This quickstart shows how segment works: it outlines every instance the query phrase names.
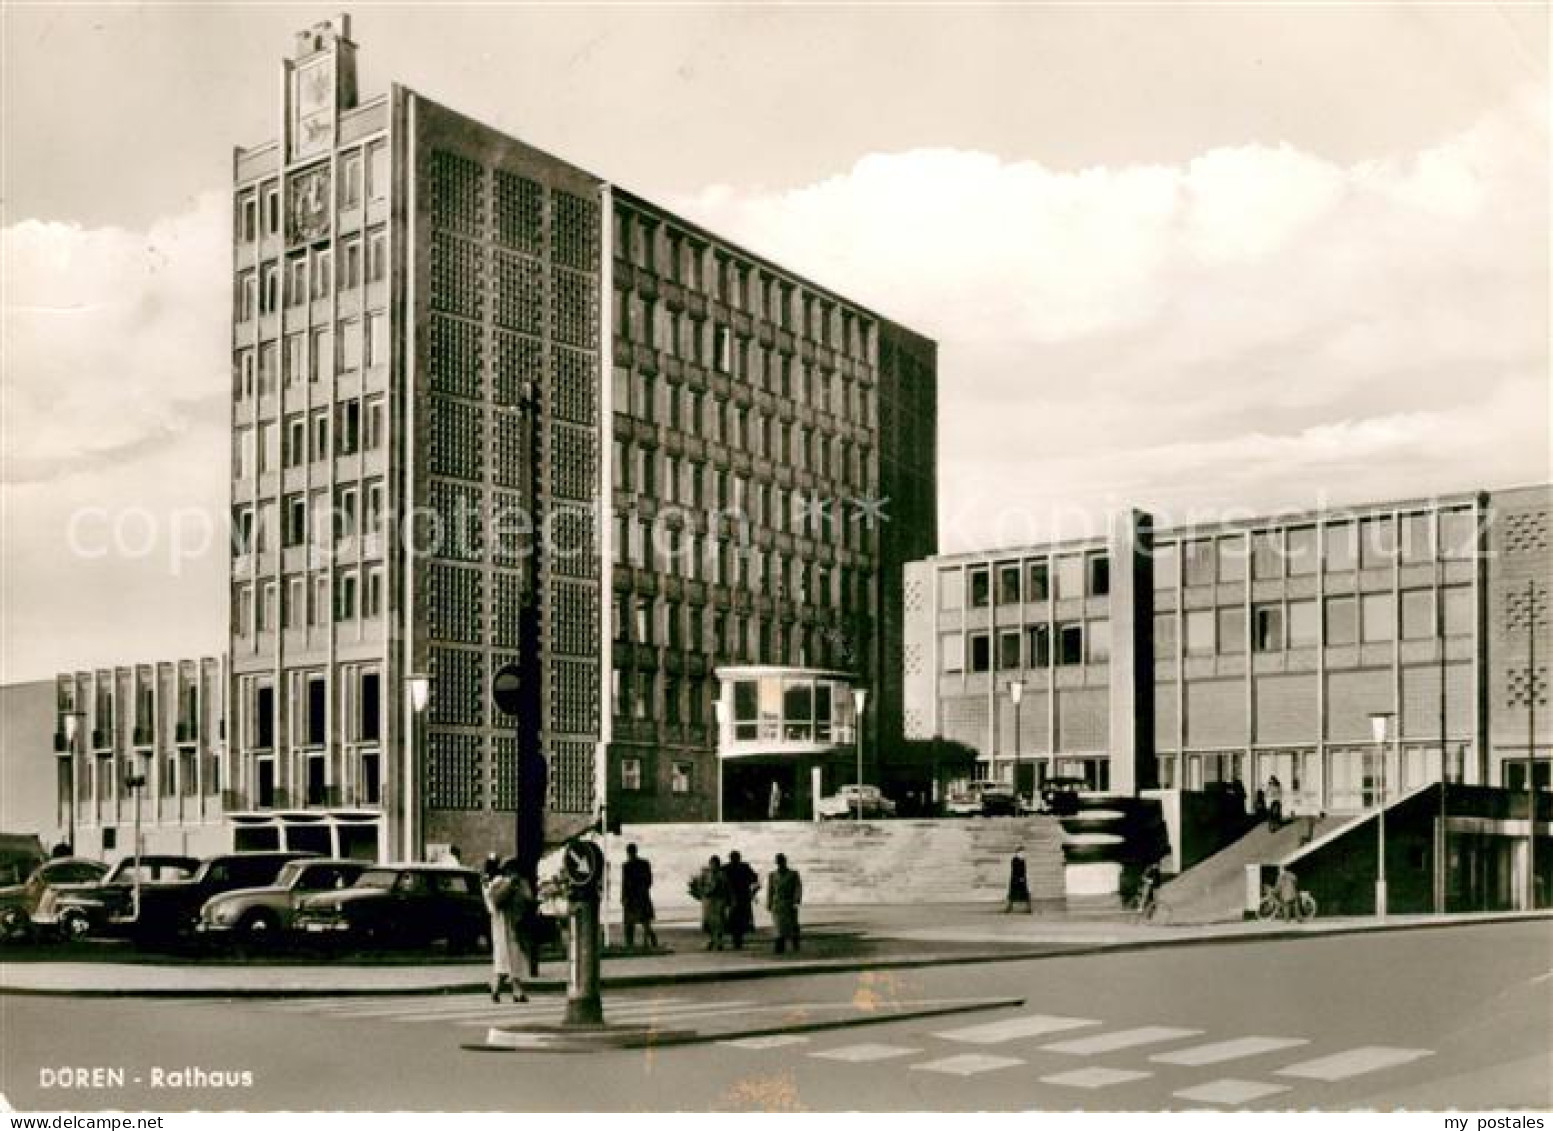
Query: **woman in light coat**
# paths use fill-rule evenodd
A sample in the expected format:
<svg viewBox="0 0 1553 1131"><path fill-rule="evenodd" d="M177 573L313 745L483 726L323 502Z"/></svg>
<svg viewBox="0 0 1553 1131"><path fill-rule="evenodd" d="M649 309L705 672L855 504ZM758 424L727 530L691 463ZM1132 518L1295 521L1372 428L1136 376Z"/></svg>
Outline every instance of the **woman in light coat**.
<svg viewBox="0 0 1553 1131"><path fill-rule="evenodd" d="M528 965L524 939L524 929L535 903L534 889L520 872L515 859L509 858L503 862L496 874L484 887L484 898L489 915L492 952L492 968L490 986L492 1002L499 1002L501 986L504 979L509 983L513 1002L527 1002L522 976Z"/></svg>

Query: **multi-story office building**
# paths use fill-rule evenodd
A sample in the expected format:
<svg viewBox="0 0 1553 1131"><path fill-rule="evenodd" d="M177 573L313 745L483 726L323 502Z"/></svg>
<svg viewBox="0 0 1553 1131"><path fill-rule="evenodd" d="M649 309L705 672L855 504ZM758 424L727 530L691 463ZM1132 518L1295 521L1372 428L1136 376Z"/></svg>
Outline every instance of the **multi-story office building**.
<svg viewBox="0 0 1553 1131"><path fill-rule="evenodd" d="M278 140L235 152L232 518L230 779L235 820L289 837L294 828L371 828L381 855L419 855L428 843L458 843L469 852L512 844L518 741L537 740L548 758L550 813L645 820L709 818L715 814L714 664L747 661L844 667L877 688L876 734L899 733L898 580L903 562L934 551L934 344L584 171L397 86L373 100L358 99L350 27L344 17L305 31L284 68ZM494 711L491 676L510 662L534 694L519 726ZM430 680L424 712L416 709L416 676Z"/></svg>
<svg viewBox="0 0 1553 1131"><path fill-rule="evenodd" d="M233 837L224 802L231 800L224 764L226 666L222 660L208 656L57 675L53 712L46 722L54 728L53 752L56 775L55 827L79 855L109 857L133 852L137 813L145 851L200 855L230 849Z"/></svg>
<svg viewBox="0 0 1553 1131"><path fill-rule="evenodd" d="M1529 764L1545 789L1553 762L1546 675L1553 647L1547 592L1553 564L1548 535L1553 488L1539 486L1164 530L1134 512L1094 539L932 558L907 567L907 729L910 737L955 739L975 747L988 774L1032 784L1049 773L1082 776L1095 788L1131 793L1149 785L1193 787L1236 778L1252 791L1276 774L1289 804L1301 812L1354 810L1441 777L1465 783L1524 788ZM1383 767L1376 752L1370 714L1393 713ZM1022 687L1017 709L1009 688L1015 681Z"/></svg>

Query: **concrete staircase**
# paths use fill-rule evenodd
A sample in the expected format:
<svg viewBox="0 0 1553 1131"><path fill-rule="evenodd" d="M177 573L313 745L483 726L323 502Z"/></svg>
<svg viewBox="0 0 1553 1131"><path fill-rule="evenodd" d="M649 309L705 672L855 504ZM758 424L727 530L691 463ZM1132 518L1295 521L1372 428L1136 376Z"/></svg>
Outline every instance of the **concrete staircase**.
<svg viewBox="0 0 1553 1131"><path fill-rule="evenodd" d="M696 906L687 891L689 881L715 853L726 863L729 850L738 850L763 879L774 867L774 856L781 851L802 875L806 905L1001 902L1005 897L1010 857L1018 846L1024 849L1032 897L1036 902L1064 900L1064 871L1060 826L1055 818L1039 817L921 820L667 824L627 825L607 842L612 902L618 904L618 868L626 843L635 843L654 868L654 902L660 913L689 914Z"/></svg>
<svg viewBox="0 0 1553 1131"><path fill-rule="evenodd" d="M1245 868L1253 864L1276 864L1292 856L1312 837L1318 838L1350 822L1354 818L1325 816L1314 819L1314 830L1308 817L1295 817L1275 832L1269 832L1265 824L1256 825L1243 836L1164 885L1160 890L1160 901L1169 908L1171 923L1204 923L1241 919L1245 901Z"/></svg>

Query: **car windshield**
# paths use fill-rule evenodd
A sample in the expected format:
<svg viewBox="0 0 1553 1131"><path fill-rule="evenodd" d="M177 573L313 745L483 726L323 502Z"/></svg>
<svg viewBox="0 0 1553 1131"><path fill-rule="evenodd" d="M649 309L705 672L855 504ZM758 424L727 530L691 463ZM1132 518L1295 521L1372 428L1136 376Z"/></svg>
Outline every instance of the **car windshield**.
<svg viewBox="0 0 1553 1131"><path fill-rule="evenodd" d="M357 879L354 886L371 888L388 889L393 887L400 874L398 871L390 869L374 869L363 872Z"/></svg>
<svg viewBox="0 0 1553 1131"><path fill-rule="evenodd" d="M276 877L275 886L286 888L294 886L298 878L305 869L306 863L299 861L293 861L283 867Z"/></svg>

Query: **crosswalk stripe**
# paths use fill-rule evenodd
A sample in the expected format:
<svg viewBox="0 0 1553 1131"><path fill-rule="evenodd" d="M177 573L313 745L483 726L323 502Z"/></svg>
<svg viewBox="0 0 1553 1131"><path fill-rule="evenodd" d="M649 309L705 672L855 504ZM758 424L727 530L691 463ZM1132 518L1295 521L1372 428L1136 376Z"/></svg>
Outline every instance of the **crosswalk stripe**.
<svg viewBox="0 0 1553 1131"><path fill-rule="evenodd" d="M863 1063L890 1059L919 1053L918 1049L874 1043L863 1043L810 1053L810 1057L854 1063Z"/></svg>
<svg viewBox="0 0 1553 1131"><path fill-rule="evenodd" d="M1090 1089L1096 1089L1149 1077L1151 1072L1092 1067L1041 1077L1041 1082L1060 1086Z"/></svg>
<svg viewBox="0 0 1553 1131"><path fill-rule="evenodd" d="M957 1056L911 1065L910 1070L961 1076L968 1076L1021 1065L1025 1062L1016 1058L979 1054L962 1054Z"/></svg>
<svg viewBox="0 0 1553 1131"><path fill-rule="evenodd" d="M1153 1055L1150 1059L1156 1062L1187 1066L1199 1066L1210 1065L1308 1044L1308 1040L1301 1038L1290 1038L1250 1036L1202 1045Z"/></svg>
<svg viewBox="0 0 1553 1131"><path fill-rule="evenodd" d="M957 1042L979 1044L995 1044L1022 1038L1070 1030L1100 1024L1095 1020L1043 1015L1030 1015L935 1033L936 1037Z"/></svg>
<svg viewBox="0 0 1553 1131"><path fill-rule="evenodd" d="M1299 1063L1281 1069L1275 1074L1331 1082L1407 1063L1431 1055L1433 1050L1401 1048L1382 1046L1363 1046L1325 1057Z"/></svg>
<svg viewBox="0 0 1553 1131"><path fill-rule="evenodd" d="M1202 1030L1157 1026L1136 1028L1055 1043L1042 1046L1043 1051L1055 1052L1076 1055L1092 1055L1201 1035Z"/></svg>
<svg viewBox="0 0 1553 1131"><path fill-rule="evenodd" d="M1288 1086L1261 1082L1232 1079L1219 1079L1206 1084L1174 1092L1173 1097L1191 1101L1230 1105L1242 1103L1287 1091Z"/></svg>
<svg viewBox="0 0 1553 1131"><path fill-rule="evenodd" d="M721 1045L749 1050L763 1050L808 1042L809 1037L793 1034L776 1034L767 1036L731 1039L717 1042Z"/></svg>

